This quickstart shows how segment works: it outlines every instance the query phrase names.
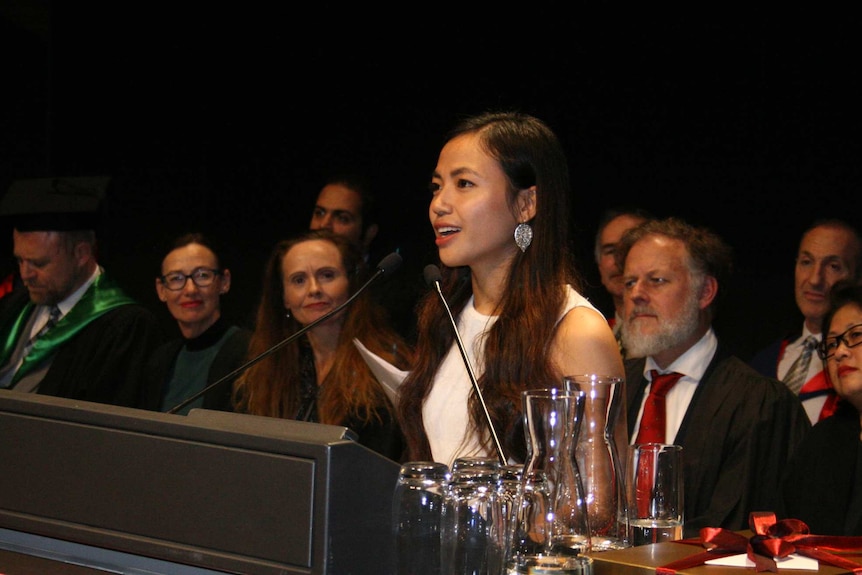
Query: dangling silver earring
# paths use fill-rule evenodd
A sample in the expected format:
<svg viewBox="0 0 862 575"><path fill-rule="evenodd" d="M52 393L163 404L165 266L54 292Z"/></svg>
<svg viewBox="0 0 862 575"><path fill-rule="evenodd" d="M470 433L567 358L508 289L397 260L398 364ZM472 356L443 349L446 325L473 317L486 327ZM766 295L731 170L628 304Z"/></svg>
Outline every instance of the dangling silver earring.
<svg viewBox="0 0 862 575"><path fill-rule="evenodd" d="M290 319L291 315L290 310L287 310L285 314L285 318L288 319Z"/></svg>
<svg viewBox="0 0 862 575"><path fill-rule="evenodd" d="M516 244L524 253L530 245L533 237L533 231L531 226L527 223L521 223L514 229L514 239Z"/></svg>

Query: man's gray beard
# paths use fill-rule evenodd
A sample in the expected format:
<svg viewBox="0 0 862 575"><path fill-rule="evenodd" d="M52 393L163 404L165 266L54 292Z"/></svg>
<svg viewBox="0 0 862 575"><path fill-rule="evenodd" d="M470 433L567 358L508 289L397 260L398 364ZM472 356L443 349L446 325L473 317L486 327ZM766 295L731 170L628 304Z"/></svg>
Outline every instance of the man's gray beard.
<svg viewBox="0 0 862 575"><path fill-rule="evenodd" d="M666 319L660 319L658 332L647 334L634 330L627 319L623 324L622 329L622 340L624 345L626 358L646 357L656 355L664 350L678 346L687 340L698 329L699 312L696 295L693 291L688 297L683 307L683 315Z"/></svg>

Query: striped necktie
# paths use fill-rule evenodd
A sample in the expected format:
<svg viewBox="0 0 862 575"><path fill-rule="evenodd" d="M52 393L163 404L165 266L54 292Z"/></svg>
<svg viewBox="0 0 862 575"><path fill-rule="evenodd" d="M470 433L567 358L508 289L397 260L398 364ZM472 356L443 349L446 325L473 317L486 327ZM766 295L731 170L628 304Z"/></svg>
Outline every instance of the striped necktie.
<svg viewBox="0 0 862 575"><path fill-rule="evenodd" d="M0 387L5 388L9 386L15 374L20 367L24 358L29 354L36 340L46 334L59 321L61 314L60 308L54 305L50 311L48 320L44 326L23 345L19 343L13 351L9 359L0 372ZM19 335L19 342L24 334Z"/></svg>
<svg viewBox="0 0 862 575"><path fill-rule="evenodd" d="M56 325L60 318L61 314L61 310L57 305L53 305L51 308L48 320L45 324L28 342L25 347L22 357L25 357L29 352L36 340L42 337Z"/></svg>
<svg viewBox="0 0 862 575"><path fill-rule="evenodd" d="M800 390L808 379L807 376L813 353L818 343L817 339L812 334L803 342L803 349L800 355L791 366L783 380L787 386L794 394L798 394Z"/></svg>
<svg viewBox="0 0 862 575"><path fill-rule="evenodd" d="M49 317L46 323L32 339L33 340L37 339L43 336L51 329L56 325L60 318L61 314L61 310L57 305L53 305L50 310Z"/></svg>

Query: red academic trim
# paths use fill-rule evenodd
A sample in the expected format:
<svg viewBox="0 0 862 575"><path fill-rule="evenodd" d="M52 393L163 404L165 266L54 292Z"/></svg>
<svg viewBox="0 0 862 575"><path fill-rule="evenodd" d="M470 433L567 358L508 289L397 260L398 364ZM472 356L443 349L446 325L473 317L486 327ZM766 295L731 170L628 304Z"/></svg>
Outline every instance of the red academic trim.
<svg viewBox="0 0 862 575"><path fill-rule="evenodd" d="M800 399L803 401L809 397L822 395L826 394L828 396L818 416L818 421L833 415L838 405L839 399L825 369L821 369L817 374L805 382L799 392ZM776 369L784 355L786 348L789 344L789 340L783 340L781 344L776 363Z"/></svg>
<svg viewBox="0 0 862 575"><path fill-rule="evenodd" d="M1 298L14 290L14 274L10 273L0 283L0 298Z"/></svg>

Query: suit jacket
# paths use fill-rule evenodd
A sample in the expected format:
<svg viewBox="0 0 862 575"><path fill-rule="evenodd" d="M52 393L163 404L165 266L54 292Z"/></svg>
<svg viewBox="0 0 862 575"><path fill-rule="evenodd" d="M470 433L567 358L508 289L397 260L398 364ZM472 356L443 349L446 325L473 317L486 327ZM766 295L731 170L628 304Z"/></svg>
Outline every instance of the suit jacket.
<svg viewBox="0 0 862 575"><path fill-rule="evenodd" d="M825 370L821 369L816 375L807 381L799 391L799 398L802 403L827 395L825 402L819 412L819 416L814 419L814 423L833 414L837 408L838 398ZM772 342L761 350L750 360L749 364L760 373L766 376L777 379L778 366L788 344L800 338L802 334L801 329L786 335L782 338ZM816 355L811 361L819 361ZM816 413L816 407L811 409Z"/></svg>
<svg viewBox="0 0 862 575"><path fill-rule="evenodd" d="M813 534L826 535L862 536L862 443L860 439L860 415L851 405L842 402L839 408L833 416L817 423L799 446L786 470L781 489L781 504L777 512L778 518L795 518L805 522Z"/></svg>
<svg viewBox="0 0 862 575"><path fill-rule="evenodd" d="M39 384L38 394L133 407L139 407L145 362L156 346L164 340L158 319L146 308L138 304L128 304L112 309L91 322L71 339L63 344L54 355L49 369ZM25 289L19 289L5 296L0 314L0 325L10 326L29 300L29 292ZM6 337L6 331L1 330L0 337Z"/></svg>
<svg viewBox="0 0 862 575"><path fill-rule="evenodd" d="M781 382L761 375L741 360L732 355L719 343L716 353L697 386L674 442L683 447L684 498L685 514L684 537L697 537L702 527L719 527L735 530L748 529L748 514L752 511L775 511L780 477L794 448L810 429L811 424L797 397ZM645 358L625 360L628 431L631 438L647 382L643 374Z"/></svg>

